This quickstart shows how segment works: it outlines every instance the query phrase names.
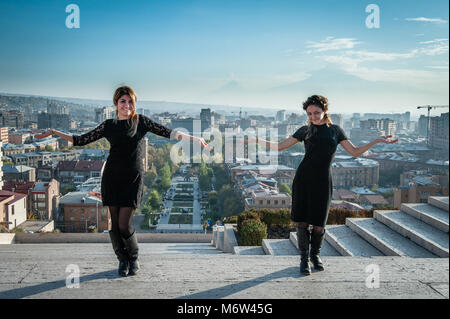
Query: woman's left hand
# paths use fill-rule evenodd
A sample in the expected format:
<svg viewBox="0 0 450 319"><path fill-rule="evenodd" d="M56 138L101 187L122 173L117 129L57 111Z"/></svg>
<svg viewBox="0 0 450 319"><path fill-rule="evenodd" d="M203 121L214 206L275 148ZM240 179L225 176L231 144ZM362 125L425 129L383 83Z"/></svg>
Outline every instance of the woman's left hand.
<svg viewBox="0 0 450 319"><path fill-rule="evenodd" d="M382 136L381 138L377 139L377 142L380 142L388 144L392 144L398 141L398 139L393 140L392 137L392 135L388 135L390 136Z"/></svg>

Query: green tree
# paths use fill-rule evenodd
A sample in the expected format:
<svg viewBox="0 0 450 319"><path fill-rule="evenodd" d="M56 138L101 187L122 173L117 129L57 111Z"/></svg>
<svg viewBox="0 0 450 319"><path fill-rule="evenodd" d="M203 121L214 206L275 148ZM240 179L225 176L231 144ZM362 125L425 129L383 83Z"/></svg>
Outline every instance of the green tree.
<svg viewBox="0 0 450 319"><path fill-rule="evenodd" d="M53 147L49 145L46 145L45 147L45 151L53 152Z"/></svg>
<svg viewBox="0 0 450 319"><path fill-rule="evenodd" d="M199 185L200 189L204 190L208 190L210 189L211 181L211 177L212 171L208 170L205 163L202 161L199 168Z"/></svg>
<svg viewBox="0 0 450 319"><path fill-rule="evenodd" d="M151 188L157 177L157 174L156 169L157 168L153 167L144 174L144 184L149 188Z"/></svg>
<svg viewBox="0 0 450 319"><path fill-rule="evenodd" d="M158 210L162 202L161 196L160 195L156 189L152 189L154 190L151 190L149 195L148 198L148 202L151 207L153 211Z"/></svg>
<svg viewBox="0 0 450 319"><path fill-rule="evenodd" d="M287 194L292 195L292 192L290 187L286 184L281 184L279 187L279 192L282 193L289 193Z"/></svg>

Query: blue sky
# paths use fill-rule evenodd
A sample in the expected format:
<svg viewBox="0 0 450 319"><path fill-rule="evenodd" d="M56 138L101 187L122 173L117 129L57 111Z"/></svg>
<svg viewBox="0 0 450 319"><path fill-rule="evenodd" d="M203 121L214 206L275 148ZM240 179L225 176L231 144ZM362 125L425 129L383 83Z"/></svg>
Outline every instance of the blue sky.
<svg viewBox="0 0 450 319"><path fill-rule="evenodd" d="M87 98L111 99L114 90L118 85L127 84L135 88L140 100L157 100L258 107L270 107L298 110L302 101L312 94L321 94L329 97L331 112L415 112L415 106L427 104L448 104L448 27L448 1L358 1L302 1L266 0L130 1L101 0L67 1L1 0L0 37L2 45L0 52L0 92ZM73 3L80 8L80 29L66 28L66 6ZM370 3L377 4L380 10L380 28L368 29L365 23L368 14L364 9Z"/></svg>

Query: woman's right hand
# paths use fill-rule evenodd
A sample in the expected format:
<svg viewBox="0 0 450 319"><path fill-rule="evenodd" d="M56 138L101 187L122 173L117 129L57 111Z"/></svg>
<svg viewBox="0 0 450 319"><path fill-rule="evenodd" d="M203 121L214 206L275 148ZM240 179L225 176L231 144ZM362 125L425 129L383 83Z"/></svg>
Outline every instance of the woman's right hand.
<svg viewBox="0 0 450 319"><path fill-rule="evenodd" d="M49 129L51 130L48 130L40 134L36 134L35 137L40 139L43 138L47 137L54 134L54 130L53 129Z"/></svg>

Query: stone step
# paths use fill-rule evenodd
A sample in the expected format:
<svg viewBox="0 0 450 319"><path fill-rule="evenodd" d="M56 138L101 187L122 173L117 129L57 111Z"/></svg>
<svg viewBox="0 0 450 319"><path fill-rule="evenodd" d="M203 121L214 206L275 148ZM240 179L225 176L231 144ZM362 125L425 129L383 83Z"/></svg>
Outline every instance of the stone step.
<svg viewBox="0 0 450 319"><path fill-rule="evenodd" d="M209 243L139 243L139 253L142 254L223 254L223 252L217 249Z"/></svg>
<svg viewBox="0 0 450 319"><path fill-rule="evenodd" d="M402 211L396 210L374 210L374 218L398 233L414 242L438 256L445 258L449 256L449 237L448 233L442 231L408 214Z"/></svg>
<svg viewBox="0 0 450 319"><path fill-rule="evenodd" d="M299 252L297 248L293 245L289 239L263 239L262 242L262 247L266 255L280 256L299 255Z"/></svg>
<svg viewBox="0 0 450 319"><path fill-rule="evenodd" d="M326 236L322 243L321 251L320 252L320 256L343 256L326 240ZM298 245L297 234L296 232L290 232L290 237L289 239L294 246L298 249ZM330 227L327 224L326 228Z"/></svg>
<svg viewBox="0 0 450 319"><path fill-rule="evenodd" d="M435 206L429 204L423 203L402 203L400 209L404 212L440 230L449 233L449 213Z"/></svg>
<svg viewBox="0 0 450 319"><path fill-rule="evenodd" d="M449 212L449 197L441 196L429 196L428 199L428 203L432 205L448 212Z"/></svg>
<svg viewBox="0 0 450 319"><path fill-rule="evenodd" d="M384 254L369 243L352 230L346 225L327 225L326 229L325 238L342 256L354 256L365 257L380 256L384 256Z"/></svg>
<svg viewBox="0 0 450 319"><path fill-rule="evenodd" d="M263 246L234 246L233 249L233 254L238 255L267 255L262 247Z"/></svg>
<svg viewBox="0 0 450 319"><path fill-rule="evenodd" d="M437 258L437 256L394 231L385 225L373 218L346 218L346 225L355 232L384 254L388 256L406 256L418 258Z"/></svg>

